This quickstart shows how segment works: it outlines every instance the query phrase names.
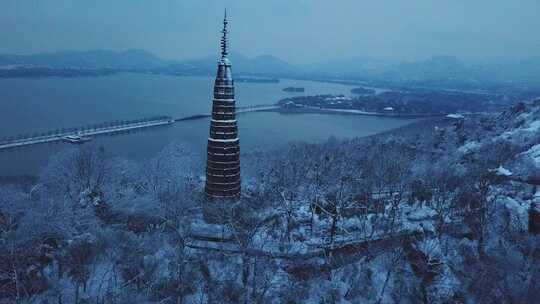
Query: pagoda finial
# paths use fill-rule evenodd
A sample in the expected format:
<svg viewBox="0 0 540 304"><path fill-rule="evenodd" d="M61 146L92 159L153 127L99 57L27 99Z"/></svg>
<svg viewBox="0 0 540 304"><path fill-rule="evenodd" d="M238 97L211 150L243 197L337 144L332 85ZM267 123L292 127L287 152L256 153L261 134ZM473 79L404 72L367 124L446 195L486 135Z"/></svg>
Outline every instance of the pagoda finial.
<svg viewBox="0 0 540 304"><path fill-rule="evenodd" d="M228 54L227 49L227 41L228 43L227 36L228 31L227 28L228 23L227 16L227 12L225 8L225 13L223 23L223 28L222 33L223 35L221 39L221 47L222 53L221 51L222 58L226 58Z"/></svg>

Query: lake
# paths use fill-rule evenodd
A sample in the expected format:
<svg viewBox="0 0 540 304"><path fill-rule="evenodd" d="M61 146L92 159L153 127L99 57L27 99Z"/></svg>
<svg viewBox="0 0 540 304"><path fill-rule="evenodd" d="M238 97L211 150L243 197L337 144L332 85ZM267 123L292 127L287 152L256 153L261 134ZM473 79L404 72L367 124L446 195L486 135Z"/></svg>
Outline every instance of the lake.
<svg viewBox="0 0 540 304"><path fill-rule="evenodd" d="M51 130L121 119L126 120L159 115L168 115L177 118L196 114L209 113L211 109L213 77L180 77L159 75L123 73L105 77L85 78L0 79L0 137ZM367 136L403 126L415 120L394 118L347 115L309 114L286 114L271 112L255 112L238 115L239 131L242 152L247 152L256 148L275 148L293 141L321 142L332 136L343 138ZM151 157L171 142L183 142L204 159L210 119L201 119L174 123L174 125L121 135L97 137L91 144L102 146L111 154L138 160ZM277 83L236 83L237 106L271 104L290 96L325 94L339 94L350 95L351 86L329 83L284 79ZM70 146L64 143L50 143L0 152L0 175L37 174L53 154ZM306 91L302 93L286 93L281 90L286 87L305 87Z"/></svg>

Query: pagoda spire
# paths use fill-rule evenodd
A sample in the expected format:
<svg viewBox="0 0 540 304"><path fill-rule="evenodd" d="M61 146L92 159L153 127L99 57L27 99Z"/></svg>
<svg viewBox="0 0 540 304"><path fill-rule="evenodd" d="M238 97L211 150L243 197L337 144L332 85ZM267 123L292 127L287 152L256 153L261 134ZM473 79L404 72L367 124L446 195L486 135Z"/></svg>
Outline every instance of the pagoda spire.
<svg viewBox="0 0 540 304"><path fill-rule="evenodd" d="M221 42L221 51L222 59L227 58L228 53L227 49L228 39L227 37L228 31L227 27L228 23L227 16L227 12L225 8L224 20L223 21L223 26Z"/></svg>
<svg viewBox="0 0 540 304"><path fill-rule="evenodd" d="M210 133L208 138L207 153L207 164L205 192L209 198L234 199L240 198L241 190L240 161L240 148L236 115L234 83L232 72L232 66L228 58L227 45L228 23L226 11L223 21L223 35L221 39L221 58L218 62L217 72L214 84L214 92L212 104L212 117L210 121Z"/></svg>

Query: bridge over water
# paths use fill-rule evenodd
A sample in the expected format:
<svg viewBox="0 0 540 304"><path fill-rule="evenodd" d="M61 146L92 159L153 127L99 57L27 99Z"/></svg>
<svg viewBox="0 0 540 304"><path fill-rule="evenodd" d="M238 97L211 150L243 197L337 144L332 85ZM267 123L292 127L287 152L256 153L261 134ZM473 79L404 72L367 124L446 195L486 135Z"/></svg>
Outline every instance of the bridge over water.
<svg viewBox="0 0 540 304"><path fill-rule="evenodd" d="M10 138L0 139L0 151L20 147L53 142L62 141L68 136L80 136L89 137L108 134L119 133L133 130L144 129L163 126L170 125L176 122L206 118L211 116L211 114L198 114L177 118L167 116L163 116L127 121L120 121L96 124L89 127L80 127L67 129L63 129L35 134L26 136L22 135L9 137ZM239 114L251 112L275 110L280 107L272 105L260 105L258 106L238 107L236 113Z"/></svg>

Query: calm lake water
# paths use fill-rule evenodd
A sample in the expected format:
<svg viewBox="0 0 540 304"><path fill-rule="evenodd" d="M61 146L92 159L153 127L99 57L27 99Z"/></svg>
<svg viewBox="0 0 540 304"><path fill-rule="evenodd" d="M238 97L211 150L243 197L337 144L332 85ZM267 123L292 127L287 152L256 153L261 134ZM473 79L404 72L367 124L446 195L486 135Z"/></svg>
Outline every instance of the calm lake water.
<svg viewBox="0 0 540 304"><path fill-rule="evenodd" d="M195 114L210 113L211 107L213 77L182 77L135 74L119 74L105 77L64 79L58 78L30 79L0 79L0 137L37 132L121 119L126 120L159 115L168 115L177 118ZM344 115L302 114L284 114L269 112L239 114L239 131L242 151L246 152L259 147L278 147L292 141L321 142L332 136L340 138L372 135L408 124L413 120L405 119ZM180 122L170 126L121 135L97 137L91 144L103 146L109 153L132 159L150 158L171 142L182 142L189 146L204 159L209 127L209 118ZM341 94L350 95L351 86L305 81L282 79L279 84L236 83L237 106L269 104L290 96L324 94ZM0 175L36 174L47 162L51 155L70 146L64 143L53 143L0 152ZM286 93L281 90L290 86L307 88L305 93Z"/></svg>

